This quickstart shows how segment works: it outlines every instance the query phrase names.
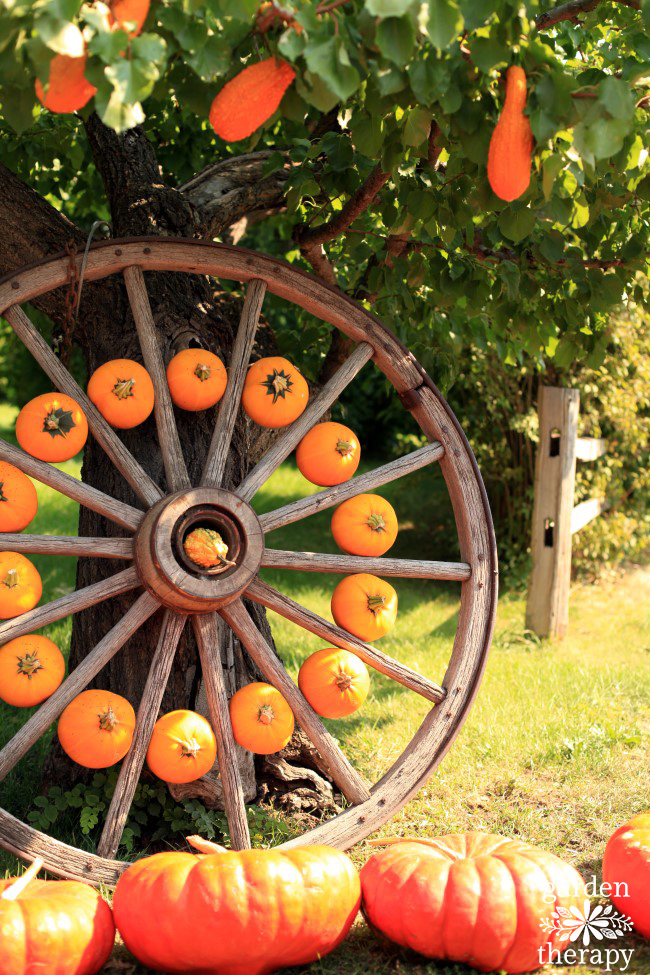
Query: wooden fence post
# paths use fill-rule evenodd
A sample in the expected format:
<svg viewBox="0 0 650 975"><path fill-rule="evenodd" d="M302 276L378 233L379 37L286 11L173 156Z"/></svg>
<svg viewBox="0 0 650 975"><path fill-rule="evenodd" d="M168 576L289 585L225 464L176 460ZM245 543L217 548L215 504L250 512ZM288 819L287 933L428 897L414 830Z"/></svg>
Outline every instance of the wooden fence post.
<svg viewBox="0 0 650 975"><path fill-rule="evenodd" d="M532 536L533 567L529 585L526 614L526 626L541 636L564 637L568 624L568 609L571 571L572 519L574 501L577 429L580 397L578 390L553 387L540 387L538 410L539 416L539 442L536 461Z"/></svg>

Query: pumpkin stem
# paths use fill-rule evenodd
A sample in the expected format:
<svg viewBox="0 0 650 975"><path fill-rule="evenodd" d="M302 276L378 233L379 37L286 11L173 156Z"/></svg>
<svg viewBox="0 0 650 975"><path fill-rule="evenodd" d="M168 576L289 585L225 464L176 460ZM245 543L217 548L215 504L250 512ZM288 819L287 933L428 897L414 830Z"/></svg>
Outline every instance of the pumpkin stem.
<svg viewBox="0 0 650 975"><path fill-rule="evenodd" d="M354 446L352 442L339 439L336 444L335 449L342 457L346 457L352 455L354 452Z"/></svg>
<svg viewBox="0 0 650 975"><path fill-rule="evenodd" d="M73 430L76 425L73 418L72 411L65 411L60 407L51 409L44 419L43 432L49 433L54 438L58 436L64 437Z"/></svg>
<svg viewBox="0 0 650 975"><path fill-rule="evenodd" d="M9 499L4 495L3 490L4 486L4 482L0 482L0 502L7 502Z"/></svg>
<svg viewBox="0 0 650 975"><path fill-rule="evenodd" d="M211 374L211 369L207 364L197 363L194 371L194 375L202 382L210 378Z"/></svg>
<svg viewBox="0 0 650 975"><path fill-rule="evenodd" d="M378 513L372 513L367 520L367 524L370 529L379 533L386 530L386 523L384 517Z"/></svg>
<svg viewBox="0 0 650 975"><path fill-rule="evenodd" d="M341 670L337 676L335 681L339 690L344 691L348 690L352 685L353 681L352 676L345 672L346 671Z"/></svg>
<svg viewBox="0 0 650 975"><path fill-rule="evenodd" d="M111 705L109 704L106 710L98 715L99 721L99 729L112 732L119 722L119 721L113 710Z"/></svg>
<svg viewBox="0 0 650 975"><path fill-rule="evenodd" d="M18 662L17 673L25 676L30 680L39 670L43 669L43 666L38 658L36 654L27 653L24 657L18 657Z"/></svg>
<svg viewBox="0 0 650 975"><path fill-rule="evenodd" d="M136 381L132 378L128 379L118 379L115 385L113 386L112 391L117 398L121 400L130 397L134 395L133 390Z"/></svg>
<svg viewBox="0 0 650 975"><path fill-rule="evenodd" d="M205 854L210 854L225 853L229 851L224 847L211 841L205 839L197 835L185 837L188 844L196 849Z"/></svg>
<svg viewBox="0 0 650 975"><path fill-rule="evenodd" d="M17 569L11 568L7 573L3 581L4 585L11 589L19 585L19 581Z"/></svg>
<svg viewBox="0 0 650 975"><path fill-rule="evenodd" d="M181 742L181 753L183 757L195 759L197 754L200 752L201 748L197 740L192 737Z"/></svg>
<svg viewBox="0 0 650 975"><path fill-rule="evenodd" d="M264 725L268 726L273 722L275 715L272 706L268 704L263 704L258 710L258 721Z"/></svg>
<svg viewBox="0 0 650 975"><path fill-rule="evenodd" d="M371 612L375 613L384 606L386 600L386 596L376 595L368 596L368 608Z"/></svg>
<svg viewBox="0 0 650 975"><path fill-rule="evenodd" d="M7 888L0 894L0 898L7 900L16 900L38 873L44 865L44 860L40 857L35 859L22 876L18 878Z"/></svg>
<svg viewBox="0 0 650 975"><path fill-rule="evenodd" d="M289 392L293 383L289 375L282 370L279 371L274 369L272 373L268 374L266 380L261 383L267 388L267 393L273 396L273 403L275 404L279 398L286 399L286 393Z"/></svg>

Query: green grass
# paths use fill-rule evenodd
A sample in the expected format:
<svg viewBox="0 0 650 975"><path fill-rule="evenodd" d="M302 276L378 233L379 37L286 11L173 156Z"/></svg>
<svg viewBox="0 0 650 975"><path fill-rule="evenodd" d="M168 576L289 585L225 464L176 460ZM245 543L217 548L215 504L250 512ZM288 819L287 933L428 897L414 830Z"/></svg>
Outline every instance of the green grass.
<svg viewBox="0 0 650 975"><path fill-rule="evenodd" d="M378 835L433 835L473 829L520 837L561 855L588 877L598 873L606 839L616 826L649 806L648 734L650 729L650 572L639 567L612 581L573 588L569 637L560 643L541 642L523 629L524 598L516 593L501 596L495 638L483 685L466 725L436 774L412 801ZM426 702L373 672L371 694L359 714L328 725L360 770L374 782L409 742L427 710ZM458 591L453 585L397 580L400 609L396 629L380 642L384 651L437 681L442 680L452 644L458 608ZM440 526L449 518L449 506L439 473L428 470L382 490L398 510L402 530L393 554L426 558L458 558ZM386 973L464 973L464 966L435 966L385 943L359 920L345 944L329 958L299 971L315 975L382 975ZM265 579L326 618L335 578L325 575L265 570ZM335 551L328 529L329 515L325 513L271 534L268 544L279 548ZM323 643L270 613L275 641L289 671L296 677L301 661ZM77 508L47 489L39 488L39 514L30 532L75 533ZM278 471L258 500L259 510L268 510L313 490L289 462ZM35 791L45 744L39 745L4 784L5 795L22 808ZM45 600L74 587L73 560L35 558L45 582ZM628 973L650 975L650 950L632 937L624 945L636 949ZM104 975L145 973L119 946ZM23 715L7 708L0 710L0 737L8 740ZM69 638L68 620L48 629L48 634L65 646ZM351 853L359 865L370 853L363 843ZM78 476L78 464L62 465Z"/></svg>

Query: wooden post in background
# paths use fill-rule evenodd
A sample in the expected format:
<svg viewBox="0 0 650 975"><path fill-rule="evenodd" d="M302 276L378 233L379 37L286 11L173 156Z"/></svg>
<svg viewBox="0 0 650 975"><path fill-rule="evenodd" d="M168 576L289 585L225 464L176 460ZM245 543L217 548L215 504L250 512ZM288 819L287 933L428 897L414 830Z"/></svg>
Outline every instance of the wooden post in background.
<svg viewBox="0 0 650 975"><path fill-rule="evenodd" d="M579 390L554 387L540 387L538 408L539 418L539 443L536 460L532 539L533 567L529 585L526 614L526 626L540 636L563 637L567 629L571 569L572 521L575 482L577 427L579 411Z"/></svg>

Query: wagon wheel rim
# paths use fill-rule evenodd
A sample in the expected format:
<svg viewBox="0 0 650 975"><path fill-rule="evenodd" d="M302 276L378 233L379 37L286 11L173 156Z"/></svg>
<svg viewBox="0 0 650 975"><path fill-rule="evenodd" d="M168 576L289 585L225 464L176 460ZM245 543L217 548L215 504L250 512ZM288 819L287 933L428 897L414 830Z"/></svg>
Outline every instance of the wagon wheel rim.
<svg viewBox="0 0 650 975"><path fill-rule="evenodd" d="M283 693L350 806L336 816L278 848L323 842L345 850L385 823L420 789L441 761L463 724L479 686L490 644L496 609L498 569L493 525L483 481L469 444L452 410L414 357L376 317L343 293L283 261L222 244L148 237L99 242L90 249L85 275L89 281L123 273L144 362L156 386L155 417L169 491L179 497L193 491L185 465L143 271L179 271L241 282L247 286L240 322L232 351L228 384L220 405L199 491L224 495L218 500L230 514L232 505L261 525L248 568L225 598L177 606L148 576L137 550L153 508L166 511L171 501L139 465L31 324L20 305L65 284L69 261L63 256L40 261L0 280L0 311L58 388L75 398L86 414L91 432L148 509L145 514L0 441L0 458L135 533L133 539L82 539L3 534L4 550L119 558L133 563L111 577L0 624L0 644L124 591L144 589L127 613L91 651L0 752L0 781L141 625L164 606L161 629L138 712L134 741L122 765L96 855L49 837L0 809L0 845L20 857L42 856L52 874L112 885L128 863L114 859L181 634L190 616L199 649L211 719L218 743L217 758L233 849L251 845L217 639L218 617L228 624L265 677ZM243 597L271 609L333 645L349 649L371 666L434 703L409 745L370 789L335 743L247 612ZM379 575L457 580L461 588L458 622L450 661L440 686L282 595L260 579L257 571L264 566L339 573L372 571ZM290 425L232 493L220 487L264 296L267 291L304 309L343 332L358 345L298 419ZM432 463L439 463L453 507L462 561L457 563L284 552L265 545L270 531ZM371 358L388 379L430 442L403 458L256 518L248 502Z"/></svg>

